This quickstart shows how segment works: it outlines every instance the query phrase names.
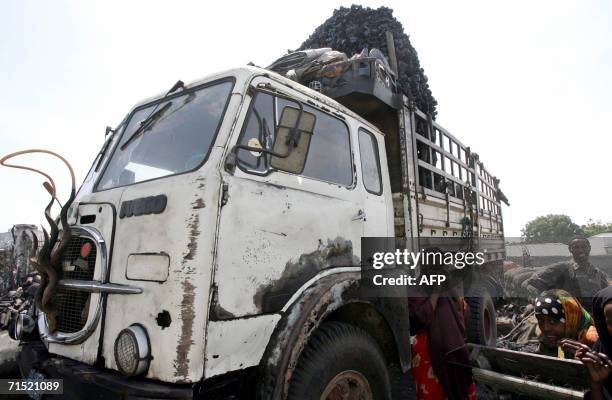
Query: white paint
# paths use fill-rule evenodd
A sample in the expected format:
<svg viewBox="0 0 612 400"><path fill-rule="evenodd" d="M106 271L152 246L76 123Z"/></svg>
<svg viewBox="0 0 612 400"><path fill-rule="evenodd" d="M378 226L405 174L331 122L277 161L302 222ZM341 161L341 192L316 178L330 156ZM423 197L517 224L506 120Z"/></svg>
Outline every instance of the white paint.
<svg viewBox="0 0 612 400"><path fill-rule="evenodd" d="M360 272L362 267L339 267L341 268L336 268L322 271L318 274L309 280L300 288L294 293L282 310L284 313L302 294L302 293L316 282L324 277L335 274L349 272Z"/></svg>
<svg viewBox="0 0 612 400"><path fill-rule="evenodd" d="M126 273L126 278L134 280L139 280L163 282L167 280L169 273L170 257L166 254L130 254L128 257Z"/></svg>
<svg viewBox="0 0 612 400"><path fill-rule="evenodd" d="M207 336L205 377L208 378L228 372L258 365L261 359L275 327L280 319L280 314L264 315L252 318L223 321L211 321L208 325Z"/></svg>
<svg viewBox="0 0 612 400"><path fill-rule="evenodd" d="M363 220L352 220L362 207L363 191L362 186L356 183L350 188L278 171L264 177L246 173L237 168L233 176L223 172L224 180L229 184L229 202L222 210L220 219L217 267L215 274L218 290L218 299L220 306L237 317L260 314L261 310L256 297L261 289L281 278L288 265L298 262L300 255L311 253L326 246L329 241L338 238L352 242L354 256L360 258L360 242L363 231ZM275 74L267 72L272 79L256 78L252 84L268 83L284 93L303 101L324 102L327 106L343 110L339 104L330 99L323 99L321 95ZM355 120L347 118L353 154L358 153ZM238 139L238 130L233 136L227 151ZM358 182L359 176L353 179Z"/></svg>

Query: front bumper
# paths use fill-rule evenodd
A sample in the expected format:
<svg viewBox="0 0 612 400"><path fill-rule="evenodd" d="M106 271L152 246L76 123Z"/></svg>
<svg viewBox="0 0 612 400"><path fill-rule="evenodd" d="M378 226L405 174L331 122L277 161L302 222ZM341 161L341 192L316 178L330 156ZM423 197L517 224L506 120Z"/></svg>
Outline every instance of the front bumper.
<svg viewBox="0 0 612 400"><path fill-rule="evenodd" d="M61 357L49 354L41 342L24 344L18 358L18 364L22 376L27 377L30 371L34 369L44 374L47 379L63 379L64 399L103 399L193 399L193 386L164 383L140 378L127 378L113 371L94 367Z"/></svg>

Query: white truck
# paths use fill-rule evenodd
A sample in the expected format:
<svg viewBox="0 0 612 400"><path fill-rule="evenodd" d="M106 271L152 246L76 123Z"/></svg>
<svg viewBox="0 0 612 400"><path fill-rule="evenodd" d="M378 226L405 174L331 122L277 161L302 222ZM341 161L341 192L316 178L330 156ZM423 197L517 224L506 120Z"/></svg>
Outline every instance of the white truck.
<svg viewBox="0 0 612 400"><path fill-rule="evenodd" d="M36 331L28 330L28 321L18 321L24 345L19 359L22 375L64 379L64 394L76 398L191 398L334 399L389 399L391 394L388 366L394 364L406 372L410 365L410 323L406 298L362 298L359 293L362 237L403 237L411 249L420 249L430 238L451 237L463 239L474 249L486 250L488 266L499 268L504 257L503 228L497 180L469 148L410 103L372 59L350 60L344 69L344 85L323 85L318 92L266 69L248 66L219 73L140 102L108 137L69 210L66 228L73 234L62 255L58 286L53 298L57 315L39 314ZM489 345L495 341L495 275L480 273L472 290L470 340Z"/></svg>

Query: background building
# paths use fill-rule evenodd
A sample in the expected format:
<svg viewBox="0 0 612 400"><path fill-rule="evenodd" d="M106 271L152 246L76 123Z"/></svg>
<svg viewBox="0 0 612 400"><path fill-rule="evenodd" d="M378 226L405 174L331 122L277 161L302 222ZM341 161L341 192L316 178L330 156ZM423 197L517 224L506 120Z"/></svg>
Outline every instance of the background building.
<svg viewBox="0 0 612 400"><path fill-rule="evenodd" d="M8 232L0 233L0 294L13 288L29 273L34 271L30 261L30 256L34 243L32 237L34 234L38 239L38 245L41 246L43 242L42 232L38 229L36 225L26 224L19 224L13 226Z"/></svg>

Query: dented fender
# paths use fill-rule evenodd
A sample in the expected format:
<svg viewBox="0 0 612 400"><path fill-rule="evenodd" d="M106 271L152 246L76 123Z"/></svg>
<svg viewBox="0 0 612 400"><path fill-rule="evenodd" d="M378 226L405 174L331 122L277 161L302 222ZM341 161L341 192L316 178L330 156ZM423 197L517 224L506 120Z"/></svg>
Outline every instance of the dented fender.
<svg viewBox="0 0 612 400"><path fill-rule="evenodd" d="M336 310L353 303L369 303L386 321L394 339L393 347L403 369L407 371L410 360L410 353L408 304L405 298L391 298L363 299L360 288L360 272L341 272L323 277L302 292L301 296L288 307L277 325L265 351L261 364L263 375L259 390L260 398L273 399L286 399L289 388L289 384L301 353L313 332Z"/></svg>

